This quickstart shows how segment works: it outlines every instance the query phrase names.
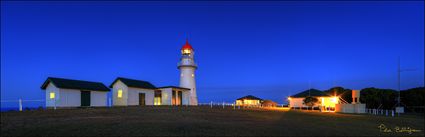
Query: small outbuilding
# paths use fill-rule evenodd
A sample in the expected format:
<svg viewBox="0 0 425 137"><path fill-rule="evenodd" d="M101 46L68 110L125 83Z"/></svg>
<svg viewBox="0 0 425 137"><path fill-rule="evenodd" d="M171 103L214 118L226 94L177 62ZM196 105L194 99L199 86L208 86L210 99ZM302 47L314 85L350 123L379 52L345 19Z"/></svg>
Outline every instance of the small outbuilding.
<svg viewBox="0 0 425 137"><path fill-rule="evenodd" d="M317 108L329 110L334 110L335 108L335 104L338 104L339 100L339 98L335 96L332 96L322 91L315 89L310 89L306 90L297 94L293 95L289 97L288 98L289 103L289 107L294 109L301 108L306 108L310 107L304 104L304 99L308 97L312 97L318 99L318 102L312 106Z"/></svg>
<svg viewBox="0 0 425 137"><path fill-rule="evenodd" d="M111 90L102 83L98 82L94 82L78 80L74 80L61 78L48 77L46 81L42 84L41 89L45 90L46 107L78 107L101 106L107 106L107 93Z"/></svg>
<svg viewBox="0 0 425 137"><path fill-rule="evenodd" d="M262 102L262 107L276 107L277 105L277 103L271 100L265 100L263 101Z"/></svg>
<svg viewBox="0 0 425 137"><path fill-rule="evenodd" d="M115 106L135 106L156 105L188 105L190 97L190 89L176 86L171 86L157 87L147 81L118 77L111 83L110 88L112 88L113 104Z"/></svg>
<svg viewBox="0 0 425 137"><path fill-rule="evenodd" d="M236 100L236 105L239 106L261 106L262 99L251 95L247 95L247 96L242 97Z"/></svg>

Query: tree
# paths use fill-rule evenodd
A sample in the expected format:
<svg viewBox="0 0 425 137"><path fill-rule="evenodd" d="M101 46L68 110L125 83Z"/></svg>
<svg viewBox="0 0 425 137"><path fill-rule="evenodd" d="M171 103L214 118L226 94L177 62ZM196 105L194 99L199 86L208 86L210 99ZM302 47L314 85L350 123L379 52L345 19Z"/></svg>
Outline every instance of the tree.
<svg viewBox="0 0 425 137"><path fill-rule="evenodd" d="M351 103L352 101L352 90L350 89L346 89L342 87L334 87L332 88L328 89L330 90L325 90L324 92L332 96L338 96L340 97L348 103Z"/></svg>
<svg viewBox="0 0 425 137"><path fill-rule="evenodd" d="M309 96L303 99L303 104L307 106L311 107L320 102L319 101L318 99L314 97Z"/></svg>
<svg viewBox="0 0 425 137"><path fill-rule="evenodd" d="M396 104L397 91L390 89L381 89L370 87L372 88L367 88L363 89L359 92L361 92L360 102L365 103L367 108L376 108L380 107L382 109L393 109Z"/></svg>
<svg viewBox="0 0 425 137"><path fill-rule="evenodd" d="M425 87L419 87L415 88L404 90L401 91L401 104L406 107L405 111L410 112L408 111L418 112L423 114L424 110L425 103L424 98L425 100Z"/></svg>

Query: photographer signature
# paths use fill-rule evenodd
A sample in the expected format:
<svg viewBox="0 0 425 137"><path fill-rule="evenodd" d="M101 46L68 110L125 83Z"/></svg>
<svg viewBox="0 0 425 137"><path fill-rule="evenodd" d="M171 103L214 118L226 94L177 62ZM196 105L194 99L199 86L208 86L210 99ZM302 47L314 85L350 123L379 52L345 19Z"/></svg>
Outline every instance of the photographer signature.
<svg viewBox="0 0 425 137"><path fill-rule="evenodd" d="M393 128L392 129L387 127L383 124L380 124L378 127L381 132L389 133L393 132L400 133L406 132L405 133L411 134L415 132L421 132L421 130L414 129L409 127L399 127L397 126Z"/></svg>

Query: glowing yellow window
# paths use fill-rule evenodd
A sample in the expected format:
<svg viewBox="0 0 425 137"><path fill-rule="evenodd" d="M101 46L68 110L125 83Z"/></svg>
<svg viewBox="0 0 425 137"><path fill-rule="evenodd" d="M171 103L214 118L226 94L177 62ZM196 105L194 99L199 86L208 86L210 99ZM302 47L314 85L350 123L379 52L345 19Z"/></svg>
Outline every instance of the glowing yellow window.
<svg viewBox="0 0 425 137"><path fill-rule="evenodd" d="M161 105L162 98L161 97L161 91L159 90L160 91L155 91L154 94L154 105Z"/></svg>
<svg viewBox="0 0 425 137"><path fill-rule="evenodd" d="M122 89L119 89L118 92L117 96L118 98L122 98Z"/></svg>
<svg viewBox="0 0 425 137"><path fill-rule="evenodd" d="M191 50L189 49L184 49L183 52L183 54L190 54L191 52Z"/></svg>
<svg viewBox="0 0 425 137"><path fill-rule="evenodd" d="M50 92L50 99L54 99L55 97L55 93L54 92Z"/></svg>

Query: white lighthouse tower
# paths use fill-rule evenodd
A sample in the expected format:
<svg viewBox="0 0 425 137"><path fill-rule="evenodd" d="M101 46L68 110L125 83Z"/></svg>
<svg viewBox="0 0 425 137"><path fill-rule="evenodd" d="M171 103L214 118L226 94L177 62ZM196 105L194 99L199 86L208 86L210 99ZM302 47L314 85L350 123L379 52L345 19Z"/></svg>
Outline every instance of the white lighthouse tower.
<svg viewBox="0 0 425 137"><path fill-rule="evenodd" d="M178 68L180 71L180 87L183 87L191 89L188 96L189 96L188 104L191 105L198 105L198 100L196 92L195 73L196 68L197 70L197 66L194 60L194 51L192 47L189 43L187 39L185 44L181 49L181 51L182 55L179 63L178 64Z"/></svg>

